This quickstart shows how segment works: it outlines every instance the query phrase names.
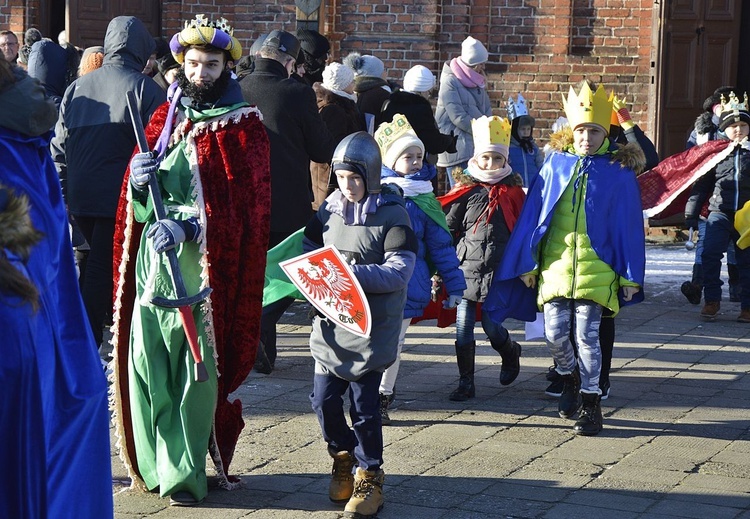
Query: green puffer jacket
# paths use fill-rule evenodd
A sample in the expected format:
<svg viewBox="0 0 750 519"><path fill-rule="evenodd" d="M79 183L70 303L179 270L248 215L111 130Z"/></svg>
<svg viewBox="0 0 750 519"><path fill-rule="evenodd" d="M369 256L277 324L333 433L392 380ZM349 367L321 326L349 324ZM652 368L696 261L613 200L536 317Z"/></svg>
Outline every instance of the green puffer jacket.
<svg viewBox="0 0 750 519"><path fill-rule="evenodd" d="M587 176L584 172L577 190L575 189L576 175L572 178L555 207L549 229L541 243L541 254L539 284L537 302L541 309L544 303L556 298L562 298L593 301L611 310L616 314L619 310L618 291L621 286L639 286L617 275L612 268L598 257L591 244L586 227L585 204L587 185ZM640 169L631 161L640 159L642 153L640 149L633 149L631 145L626 145L617 151L613 159L635 170ZM562 141L555 141L562 146L569 144L564 135ZM572 143L572 132L570 138Z"/></svg>

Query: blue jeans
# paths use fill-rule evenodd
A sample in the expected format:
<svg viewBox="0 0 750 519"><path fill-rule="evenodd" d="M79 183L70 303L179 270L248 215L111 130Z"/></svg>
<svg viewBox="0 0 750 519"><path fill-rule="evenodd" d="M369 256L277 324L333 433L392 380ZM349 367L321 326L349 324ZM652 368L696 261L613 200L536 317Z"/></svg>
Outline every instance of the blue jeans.
<svg viewBox="0 0 750 519"><path fill-rule="evenodd" d="M700 220L698 231L698 238L695 249L695 259L694 263L697 265L702 265L702 256L704 244L704 239L706 227L706 220ZM735 247L733 243L730 243L727 248L726 252L727 256L727 265L736 265L735 252Z"/></svg>
<svg viewBox="0 0 750 519"><path fill-rule="evenodd" d="M476 308L477 302L463 299L457 308L456 325L456 347L468 346L475 341L474 328L476 321ZM496 323L492 321L487 313L483 311L482 316L482 327L485 333L488 337L493 345L503 345L508 340L509 332L500 323Z"/></svg>
<svg viewBox="0 0 750 519"><path fill-rule="evenodd" d="M703 281L704 297L706 302L720 302L722 294L721 264L724 253L729 245L734 245L739 237L739 234L734 227L734 216L713 210L709 215L706 225L706 230L703 239L704 243L702 255L702 259L704 282ZM750 308L750 248L743 250L735 246L735 261L740 275L741 295L741 309Z"/></svg>
<svg viewBox="0 0 750 519"><path fill-rule="evenodd" d="M310 397L312 407L316 414L325 440L330 448L336 452L345 451L352 452L363 470L378 470L382 464L383 442L381 416L379 410L379 389L382 372L370 372L356 381L348 381L333 375L314 374L314 390ZM349 388L351 429L346 420L343 405L343 395Z"/></svg>

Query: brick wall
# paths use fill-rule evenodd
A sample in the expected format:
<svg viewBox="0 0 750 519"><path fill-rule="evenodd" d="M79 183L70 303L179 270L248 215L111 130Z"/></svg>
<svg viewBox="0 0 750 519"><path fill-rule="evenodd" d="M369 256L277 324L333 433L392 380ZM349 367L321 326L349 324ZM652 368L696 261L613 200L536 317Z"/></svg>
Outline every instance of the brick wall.
<svg viewBox="0 0 750 519"><path fill-rule="evenodd" d="M438 76L444 62L460 54L460 43L469 34L484 42L490 54L487 70L489 91L496 115L506 116L505 105L508 96L522 92L526 98L531 114L537 118L537 138L544 138L552 122L561 114L561 93L567 93L568 87L585 77L627 96L634 120L648 132L647 117L654 0L369 0L325 0L321 30L332 42L332 55L337 61L352 51L376 55L384 61L389 79L400 83L405 71L415 64L424 64ZM184 20L198 13L228 18L235 25L235 34L246 49L261 34L277 28L296 30L294 1L272 2L265 0L162 0L162 36L168 38L180 29ZM22 34L26 20L32 26L38 13L38 0L7 0L0 8L0 24Z"/></svg>

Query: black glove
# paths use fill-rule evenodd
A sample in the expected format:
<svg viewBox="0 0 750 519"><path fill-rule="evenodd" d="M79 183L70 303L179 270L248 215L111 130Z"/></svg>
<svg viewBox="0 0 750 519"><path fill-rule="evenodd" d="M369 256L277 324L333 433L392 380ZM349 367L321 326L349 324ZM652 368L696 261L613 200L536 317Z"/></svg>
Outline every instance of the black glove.
<svg viewBox="0 0 750 519"><path fill-rule="evenodd" d="M138 191L147 190L151 174L155 174L158 169L158 163L151 152L136 153L131 160L130 165L130 176L129 181L131 186Z"/></svg>
<svg viewBox="0 0 750 519"><path fill-rule="evenodd" d="M200 226L196 217L192 217L187 220L179 220L167 219L159 220L150 227L147 233L147 237L152 239L152 247L158 254L174 248L180 243L197 240L200 234Z"/></svg>
<svg viewBox="0 0 750 519"><path fill-rule="evenodd" d="M687 229L691 229L697 230L699 226L700 220L698 217L691 217L686 215L685 218L685 228Z"/></svg>
<svg viewBox="0 0 750 519"><path fill-rule="evenodd" d="M450 145L449 146L446 150L447 153L457 153L457 144L458 136L454 135L453 131L451 131L450 136L452 140Z"/></svg>

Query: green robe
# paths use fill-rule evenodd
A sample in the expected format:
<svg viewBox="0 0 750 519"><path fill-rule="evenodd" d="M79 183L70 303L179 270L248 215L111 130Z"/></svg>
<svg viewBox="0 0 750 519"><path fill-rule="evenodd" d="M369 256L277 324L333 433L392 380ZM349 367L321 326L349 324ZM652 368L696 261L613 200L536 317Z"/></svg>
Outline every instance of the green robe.
<svg viewBox="0 0 750 519"><path fill-rule="evenodd" d="M193 362L178 310L154 306L149 301L155 296L176 299L166 254L155 253L145 231L141 236L136 262L136 291L138 295L132 321L129 364L131 415L139 471L149 490L159 487L160 495L166 496L178 491L189 491L198 501L207 495L206 457L217 398L217 373L213 350L208 346L205 331L206 310L203 304L196 305L193 310L201 353L209 375L209 381L198 383L193 378ZM158 180L169 218L182 220L195 216L205 222L204 208L198 205L186 143L182 141L168 151L160 166ZM201 291L203 280L203 255L197 242L186 242L175 247L188 296ZM145 224L145 230L156 221L150 200L145 194L132 191L134 219ZM219 116L238 107L230 106L201 113L188 108L187 115L193 121Z"/></svg>

